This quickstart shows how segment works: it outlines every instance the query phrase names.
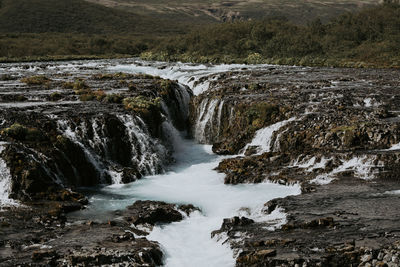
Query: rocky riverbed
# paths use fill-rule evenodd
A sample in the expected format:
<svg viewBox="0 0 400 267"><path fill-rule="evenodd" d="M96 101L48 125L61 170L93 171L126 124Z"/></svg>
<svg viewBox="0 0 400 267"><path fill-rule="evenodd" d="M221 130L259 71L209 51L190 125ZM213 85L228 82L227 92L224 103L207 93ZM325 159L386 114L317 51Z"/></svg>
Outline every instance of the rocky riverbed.
<svg viewBox="0 0 400 267"><path fill-rule="evenodd" d="M309 68L276 66L211 66L138 62L130 59L107 62L52 63L2 66L0 88L2 192L1 197L11 203L0 213L0 265L93 265L106 264L142 266L156 266L165 263L165 249L147 235L158 225L185 220L192 213L207 212L208 202L203 210L192 205L183 205L171 195L166 198L179 205L156 201L132 201L126 208L107 214L107 219L85 219L67 216L69 212L79 210L93 204L93 200L82 187L127 183L166 171L174 160L174 131L188 129L191 136L200 143L211 144L214 153L227 156L215 165L227 187L270 182L301 187L302 194L269 200L267 196L257 218L249 207L242 207L235 217L225 219L209 235L232 248L238 266L399 266L400 240L399 220L400 188L398 173L400 165L400 83L398 70ZM265 219L272 214L281 214L279 221Z"/></svg>
<svg viewBox="0 0 400 267"><path fill-rule="evenodd" d="M266 223L254 222L241 218L226 219L215 235L223 233L228 236L227 240L238 254L236 266L355 266L399 266L399 219L400 189L398 172L400 147L399 123L400 87L398 70L329 69L269 67L262 70L243 70L239 72L227 72L211 83L210 90L195 97L191 106L192 132L201 141L213 144L213 152L221 154L242 154L221 162L216 170L226 174L225 184L258 183L267 180L283 184L301 183L303 194L274 200L265 204L264 212L268 214L277 208L287 212L287 223L277 230L271 231Z"/></svg>

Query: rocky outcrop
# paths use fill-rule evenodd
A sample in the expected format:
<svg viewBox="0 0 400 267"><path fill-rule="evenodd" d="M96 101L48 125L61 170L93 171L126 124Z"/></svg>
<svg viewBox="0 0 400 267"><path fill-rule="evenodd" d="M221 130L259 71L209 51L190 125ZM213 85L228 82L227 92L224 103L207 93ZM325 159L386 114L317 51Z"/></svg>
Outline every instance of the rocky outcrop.
<svg viewBox="0 0 400 267"><path fill-rule="evenodd" d="M163 253L158 243L136 235L132 231L128 222L120 221L111 221L107 223L98 223L91 221L66 225L64 213L58 213L58 208L52 208L50 202L43 202L42 205L12 209L8 211L2 211L0 219L0 233L2 237L0 243L0 252L2 256L0 260L0 266L30 265L39 266L87 266L110 265L151 266L160 266L163 262Z"/></svg>
<svg viewBox="0 0 400 267"><path fill-rule="evenodd" d="M184 217L182 213L184 212L188 215L192 212L199 209L191 205L178 205L180 206L159 201L144 201L138 200L132 205L128 206L126 210L121 212L121 211L115 212L119 215L122 215L125 219L135 225L144 224L148 224L153 225L161 223L168 223L172 222L181 221Z"/></svg>
<svg viewBox="0 0 400 267"><path fill-rule="evenodd" d="M353 172L356 177L364 178L381 177L395 177L398 161L398 152L389 149L400 142L400 127L396 109L399 100L397 90L398 82L392 79L396 76L396 71L388 71L336 69L326 69L271 67L264 70L223 73L210 84L210 89L192 100L191 109L192 135L201 142L213 144L213 152L220 154L240 154L244 156L223 160L217 169L227 174L224 182L231 183L261 182L267 179L284 183L311 181L326 176L332 177L346 171Z"/></svg>
<svg viewBox="0 0 400 267"><path fill-rule="evenodd" d="M251 220L237 217L225 219L220 229L212 233L224 242L229 242L237 257L235 266L397 266L398 244L400 238L396 229L398 194L400 187L398 177L400 148L399 91L398 70L323 69L288 67L266 67L265 70L254 70L225 73L212 81L209 90L193 98L191 105L192 135L201 142L211 144L215 153L221 154L240 155L222 160L216 169L226 174L224 182L228 184L255 183L270 181L287 185L301 183L302 195L276 199L266 203L262 212L268 218L285 218L274 221ZM388 255L384 263L382 255Z"/></svg>
<svg viewBox="0 0 400 267"><path fill-rule="evenodd" d="M8 195L12 198L26 201L52 198L55 193L78 187L115 183L127 183L140 178L144 175L160 173L171 160L173 149L170 130L175 127L181 130L187 128L188 118L187 112L191 91L187 88L171 81L144 75L134 75L122 73L106 74L91 70L78 74L50 72L47 76L29 76L16 83L3 82L0 106L0 116L2 123L0 134L2 142L1 157L10 173ZM23 95L26 97L10 104L9 95Z"/></svg>

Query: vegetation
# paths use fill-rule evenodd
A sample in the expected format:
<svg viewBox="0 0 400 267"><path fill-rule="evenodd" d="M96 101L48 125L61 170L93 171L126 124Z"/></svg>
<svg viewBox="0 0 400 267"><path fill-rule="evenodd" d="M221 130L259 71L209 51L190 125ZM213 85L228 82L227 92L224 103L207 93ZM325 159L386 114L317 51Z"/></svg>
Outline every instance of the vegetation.
<svg viewBox="0 0 400 267"><path fill-rule="evenodd" d="M160 105L160 98L151 99L144 96L137 96L135 97L130 97L123 99L123 103L126 110L130 110L142 113L148 113L158 109Z"/></svg>
<svg viewBox="0 0 400 267"><path fill-rule="evenodd" d="M298 1L288 1L267 0L263 1L259 10L250 1L243 6L234 0L225 1L230 4L222 8L217 1L198 0L189 4L181 1L168 2L171 8L167 10L163 1L131 2L124 0L2 0L0 8L0 61L5 62L41 60L59 60L83 58L103 58L135 56L141 55L142 59L187 62L264 63L294 65L366 67L400 67L400 9L399 4L388 3L368 8L358 12L344 14L328 21L326 18L335 16L346 10L355 11L357 1L336 1L340 8L336 9L326 0ZM217 13L218 8L240 12L245 20L234 20L228 23L214 23L226 15ZM265 10L278 10L278 6L284 13L268 13L269 17L262 20L246 20L246 18L259 18L267 14ZM297 12L301 9L313 10L304 21ZM100 5L109 3L117 3L121 10ZM150 15L147 9L161 12L157 19ZM204 4L211 4L216 8L216 12L204 9ZM296 23L285 19L283 15L295 19ZM317 14L324 18L310 21ZM196 19L187 15L190 13L196 14ZM375 1L364 1L366 5ZM188 8L182 12L181 6Z"/></svg>
<svg viewBox="0 0 400 267"><path fill-rule="evenodd" d="M31 141L41 141L45 138L41 131L35 128L28 128L20 124L16 123L9 127L2 130L1 129L1 134L12 138L17 140L24 141L22 140Z"/></svg>
<svg viewBox="0 0 400 267"><path fill-rule="evenodd" d="M323 24L318 19L305 26L295 25L285 20L267 19L269 20L243 22L215 25L178 37L170 38L153 49L142 54L143 59L194 61L199 62L231 62L312 65L365 67L373 66L386 67L400 67L400 4L385 4L377 7L366 9L358 13L348 13L332 20L328 24Z"/></svg>
<svg viewBox="0 0 400 267"><path fill-rule="evenodd" d="M240 107L245 110L245 114L249 123L250 124L256 129L258 129L269 123L275 119L279 114L280 113L279 106L275 104L272 104L264 102L261 102L250 105L249 107Z"/></svg>
<svg viewBox="0 0 400 267"><path fill-rule="evenodd" d="M21 82L26 83L28 85L48 85L51 81L52 80L43 75L36 75L38 76L34 76L26 77L21 79Z"/></svg>

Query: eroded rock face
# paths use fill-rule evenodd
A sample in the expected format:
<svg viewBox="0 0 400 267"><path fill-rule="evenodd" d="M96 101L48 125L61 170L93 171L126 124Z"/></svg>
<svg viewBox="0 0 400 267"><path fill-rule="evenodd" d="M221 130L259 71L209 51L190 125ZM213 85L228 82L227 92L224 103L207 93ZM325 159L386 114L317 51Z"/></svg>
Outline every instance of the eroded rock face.
<svg viewBox="0 0 400 267"><path fill-rule="evenodd" d="M27 201L52 198L54 193L69 188L115 183L128 183L140 178L144 175L160 173L171 160L172 147L169 130L174 126L182 130L187 127L188 119L187 111L191 92L188 88L171 81L150 76L121 73L110 74L91 69L77 73L50 72L46 75L28 76L16 81L2 81L0 85L2 92L0 96L0 116L2 123L0 133L2 144L1 156L11 175L9 194L11 198ZM17 102L9 103L11 95L22 95L27 97L12 100Z"/></svg>

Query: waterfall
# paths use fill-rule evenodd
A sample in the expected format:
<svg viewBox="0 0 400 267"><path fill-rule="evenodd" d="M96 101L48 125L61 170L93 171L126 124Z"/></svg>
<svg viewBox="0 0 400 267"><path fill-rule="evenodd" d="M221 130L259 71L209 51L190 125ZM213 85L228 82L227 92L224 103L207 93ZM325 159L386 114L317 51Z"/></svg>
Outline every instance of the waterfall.
<svg viewBox="0 0 400 267"><path fill-rule="evenodd" d="M176 90L175 93L177 96L178 94L177 98L179 105L179 109L181 113L182 113L185 120L188 118L189 114L189 105L191 96L188 91L186 87L181 84L179 84L179 90Z"/></svg>
<svg viewBox="0 0 400 267"><path fill-rule="evenodd" d="M85 145L79 136L76 131L79 130L77 126L74 131L73 129L72 129L66 120L57 120L58 129L62 132L64 136L68 138L73 142L79 146L80 146L84 153L86 158L92 165L96 170L96 171L100 176L101 181L105 184L105 175L107 172L106 168L104 166L101 162L97 155L93 152L87 147ZM81 124L81 130L84 134L86 132L86 128L84 124Z"/></svg>
<svg viewBox="0 0 400 267"><path fill-rule="evenodd" d="M165 148L156 140L151 137L147 130L144 122L138 117L133 118L132 116L126 114L124 115L118 115L118 117L125 126L126 128L126 134L128 135L131 145L132 153L131 158L133 165L137 165L139 170L142 174L149 175L153 175L162 170L163 165L163 161L167 156L167 152Z"/></svg>
<svg viewBox="0 0 400 267"><path fill-rule="evenodd" d="M198 142L202 143L206 143L210 141L214 137L218 137L220 129L220 123L222 114L222 110L224 102L222 100L214 99L208 100L210 99L203 99L198 109L198 115L199 113L194 131L195 131L195 138ZM219 103L217 115L216 113L217 106ZM217 127L213 127L215 122L216 122ZM216 128L218 132L214 132Z"/></svg>
<svg viewBox="0 0 400 267"><path fill-rule="evenodd" d="M336 175L342 172L347 171L353 171L355 177L365 180L369 180L375 178L374 168L380 167L382 166L378 166L373 162L376 160L376 156L363 156L359 157L357 156L347 160L341 160L342 164L334 169L329 173L319 175L314 179L309 182L319 184L327 184L334 180Z"/></svg>
<svg viewBox="0 0 400 267"><path fill-rule="evenodd" d="M100 124L103 126L99 127L98 119L94 118L92 120L91 128L92 126L93 136L93 140L88 139L89 144L93 150L101 152L107 157L107 151L108 153L107 146L107 139L104 134L104 124Z"/></svg>
<svg viewBox="0 0 400 267"><path fill-rule="evenodd" d="M255 135L251 142L252 143L247 144L242 151L243 154L249 147L253 146L257 147L257 153L258 155L266 152L270 152L271 150L271 145L273 140L273 136L275 132L279 131L279 130L290 122L296 119L294 118L290 118L290 119L282 121L276 123L256 131Z"/></svg>
<svg viewBox="0 0 400 267"><path fill-rule="evenodd" d="M9 198L9 194L11 191L11 182L12 178L11 175L10 170L7 166L6 162L1 158L0 159L0 206L6 205L14 205L18 204L17 202ZM5 148L6 143L4 142L0 142L0 154L2 153Z"/></svg>
<svg viewBox="0 0 400 267"><path fill-rule="evenodd" d="M221 124L222 112L224 104L224 102L225 101L221 100L218 107L217 122L217 136L219 136L221 131Z"/></svg>

